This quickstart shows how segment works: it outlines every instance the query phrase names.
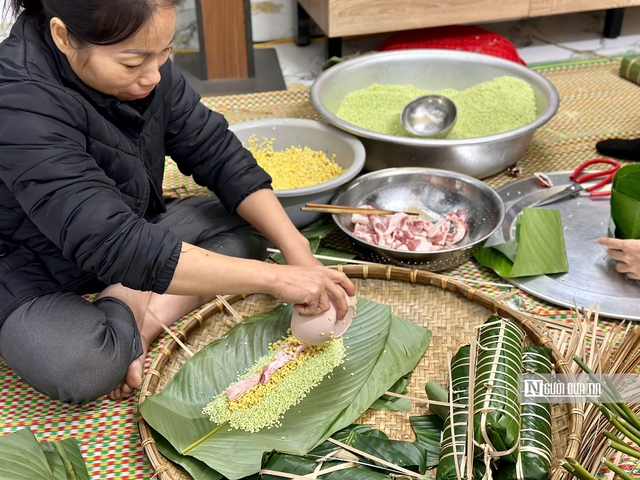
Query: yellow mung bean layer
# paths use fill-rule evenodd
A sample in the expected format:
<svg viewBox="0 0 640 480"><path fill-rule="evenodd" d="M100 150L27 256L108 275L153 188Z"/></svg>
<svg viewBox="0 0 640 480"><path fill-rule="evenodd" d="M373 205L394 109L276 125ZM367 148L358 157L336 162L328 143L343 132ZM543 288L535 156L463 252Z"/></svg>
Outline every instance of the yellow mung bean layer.
<svg viewBox="0 0 640 480"><path fill-rule="evenodd" d="M345 171L335 161L335 154L328 158L324 152L312 150L310 147L292 146L284 150L275 151L273 147L274 139L263 138L261 143L254 134L248 140L248 149L256 159L259 165L271 176L273 181L272 185L274 190L284 190L307 187L326 182L341 175Z"/></svg>

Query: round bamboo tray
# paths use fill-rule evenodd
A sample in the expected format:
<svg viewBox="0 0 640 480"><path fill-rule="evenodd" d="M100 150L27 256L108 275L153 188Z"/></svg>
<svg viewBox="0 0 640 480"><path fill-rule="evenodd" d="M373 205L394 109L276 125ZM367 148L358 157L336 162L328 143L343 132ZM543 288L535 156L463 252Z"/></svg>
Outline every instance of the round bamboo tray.
<svg viewBox="0 0 640 480"><path fill-rule="evenodd" d="M411 375L408 395L425 398L424 386L429 379L446 386L447 376L447 353L454 355L460 346L468 343L477 325L481 324L493 313L516 320L527 334L527 343L552 348L557 373L569 373L567 364L544 331L526 314L517 311L468 285L445 276L422 270L383 265L341 265L334 268L344 272L355 282L357 295L391 306L393 313L414 323L429 328L432 332L431 345ZM583 427L583 413L573 403L553 404L553 437L554 469L550 480L562 480L570 475L560 466L563 457L574 456L579 452ZM238 321L219 300L204 308L174 334L195 353L230 330ZM171 338L159 351L146 374L139 397L139 405L151 395L160 393L190 356ZM391 439L411 441L415 438L409 420L410 416L426 414L427 406L415 402L411 412L398 412L369 410L360 417L357 423L366 423L385 432ZM189 480L193 479L182 468L172 463L158 452L150 427L140 416L138 422L142 446L155 472L155 477L164 480ZM244 318L270 310L278 304L271 296L257 294L248 296L230 296L225 299Z"/></svg>

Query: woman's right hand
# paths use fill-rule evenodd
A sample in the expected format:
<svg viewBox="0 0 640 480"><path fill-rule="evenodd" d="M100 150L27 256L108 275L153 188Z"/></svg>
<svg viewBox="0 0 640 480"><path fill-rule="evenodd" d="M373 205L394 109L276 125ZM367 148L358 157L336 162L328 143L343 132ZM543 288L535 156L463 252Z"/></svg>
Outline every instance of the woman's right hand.
<svg viewBox="0 0 640 480"><path fill-rule="evenodd" d="M344 273L319 265L310 266L292 265L270 265L277 279L270 294L282 301L294 303L294 308L302 315L315 315L327 311L330 307L329 298L333 299L336 306L338 319L342 319L346 314L348 309L343 290L350 296L355 295L355 288L352 282Z"/></svg>
<svg viewBox="0 0 640 480"><path fill-rule="evenodd" d="M198 295L210 298L214 295L263 293L271 295L282 301L294 304L297 311L302 315L314 315L327 311L330 307L329 298L333 299L337 310L337 316L342 319L348 310L343 290L350 296L355 295L355 286L344 273L326 267L320 264L290 265L279 265L256 260L250 260L222 255L183 242L177 265L169 287L164 293L179 295Z"/></svg>

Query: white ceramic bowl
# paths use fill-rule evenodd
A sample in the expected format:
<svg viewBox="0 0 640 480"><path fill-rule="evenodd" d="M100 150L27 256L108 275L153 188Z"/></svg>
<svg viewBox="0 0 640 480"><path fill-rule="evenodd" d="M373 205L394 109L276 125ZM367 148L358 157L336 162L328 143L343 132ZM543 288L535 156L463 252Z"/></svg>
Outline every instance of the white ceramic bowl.
<svg viewBox="0 0 640 480"><path fill-rule="evenodd" d="M274 139L273 148L277 151L293 146L307 147L316 151L323 151L330 159L335 153L335 162L345 170L343 174L331 180L317 185L300 188L274 191L294 225L299 228L307 226L320 218L322 213L301 212L301 207L308 203L328 203L338 188L354 179L363 169L365 161L365 149L359 139L334 127L312 120L287 118L248 121L231 125L230 128L246 146L249 138L255 135L260 142L264 137Z"/></svg>

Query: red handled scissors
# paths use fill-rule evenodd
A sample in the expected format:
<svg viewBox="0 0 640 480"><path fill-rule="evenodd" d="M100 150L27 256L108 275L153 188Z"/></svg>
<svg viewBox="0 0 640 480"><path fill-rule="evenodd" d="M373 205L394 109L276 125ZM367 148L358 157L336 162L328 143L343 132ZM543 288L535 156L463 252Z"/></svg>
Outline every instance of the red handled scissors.
<svg viewBox="0 0 640 480"><path fill-rule="evenodd" d="M557 202L563 199L575 196L582 192L589 192L591 197L602 197L611 195L610 190L598 190L613 181L614 174L621 168L621 164L614 160L606 158L600 158L587 161L583 163L571 174L570 179L574 182L563 190L542 200L531 205L531 207L541 206ZM580 175L585 168L595 164L604 164L611 165L611 168L592 173L588 173L581 176ZM601 179L600 181L587 187L581 186L582 183L591 181L595 179Z"/></svg>

